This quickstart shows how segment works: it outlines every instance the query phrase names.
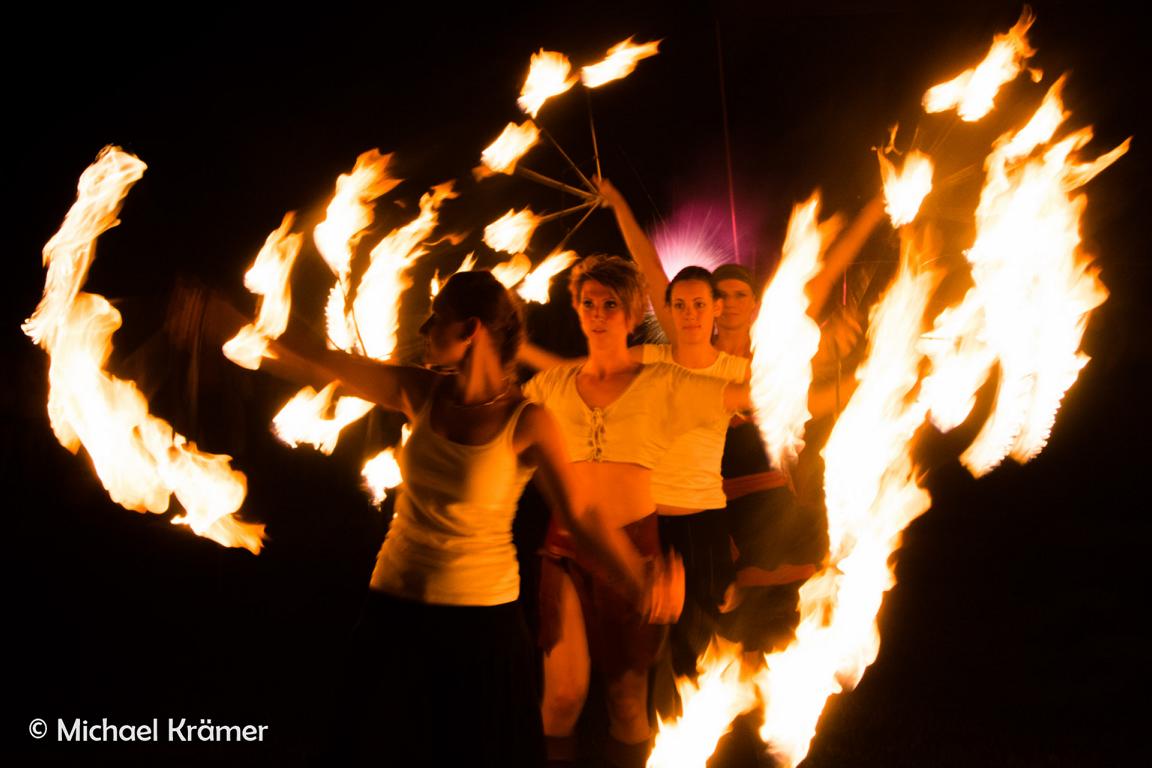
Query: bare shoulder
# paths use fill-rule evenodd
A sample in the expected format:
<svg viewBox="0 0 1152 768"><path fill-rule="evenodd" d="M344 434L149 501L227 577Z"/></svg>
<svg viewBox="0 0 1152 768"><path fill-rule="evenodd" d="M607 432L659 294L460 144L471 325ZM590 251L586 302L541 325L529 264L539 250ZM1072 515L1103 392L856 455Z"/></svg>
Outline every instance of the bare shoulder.
<svg viewBox="0 0 1152 768"><path fill-rule="evenodd" d="M529 400L524 404L515 428L513 439L518 453L526 454L530 457L537 455L538 450L543 446L548 446L558 439L560 435L558 426L554 416L544 406Z"/></svg>

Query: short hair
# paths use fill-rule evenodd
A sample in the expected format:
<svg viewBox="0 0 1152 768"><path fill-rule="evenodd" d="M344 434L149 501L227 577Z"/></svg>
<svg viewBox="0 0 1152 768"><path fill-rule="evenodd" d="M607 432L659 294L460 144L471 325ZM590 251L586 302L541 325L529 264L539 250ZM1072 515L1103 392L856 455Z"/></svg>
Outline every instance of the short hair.
<svg viewBox="0 0 1152 768"><path fill-rule="evenodd" d="M713 275L705 267L691 265L683 268L670 280L666 288L664 297L666 305L670 305L673 287L676 283L691 281L698 281L708 283L713 300L718 299L718 291Z"/></svg>
<svg viewBox="0 0 1152 768"><path fill-rule="evenodd" d="M627 313L629 322L633 327L639 324L644 314L643 298L645 289L645 281L634 262L612 255L591 255L576 264L571 273L569 287L574 308L578 310L583 284L589 280L597 282L612 290L620 299Z"/></svg>
<svg viewBox="0 0 1152 768"><path fill-rule="evenodd" d="M742 265L734 263L727 263L717 267L712 273L713 283L718 285L720 281L727 280L738 280L747 284L751 289L755 296L759 297L760 287L750 271Z"/></svg>
<svg viewBox="0 0 1152 768"><path fill-rule="evenodd" d="M488 271L481 270L454 273L447 281L433 300L433 310L447 314L457 321L475 318L482 323L495 342L502 363L506 368L514 363L523 338L523 320L518 302L514 301L505 287Z"/></svg>

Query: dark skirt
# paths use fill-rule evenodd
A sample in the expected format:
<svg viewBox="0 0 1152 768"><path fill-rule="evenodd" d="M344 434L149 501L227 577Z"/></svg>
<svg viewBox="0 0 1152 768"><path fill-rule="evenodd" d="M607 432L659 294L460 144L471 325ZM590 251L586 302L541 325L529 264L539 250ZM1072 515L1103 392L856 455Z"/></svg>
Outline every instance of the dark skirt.
<svg viewBox="0 0 1152 768"><path fill-rule="evenodd" d="M539 766L544 762L543 737L539 706L536 657L519 603L477 607L428 605L370 591L359 623L353 632L346 674L346 706L351 727L346 752L355 764L412 765Z"/></svg>
<svg viewBox="0 0 1152 768"><path fill-rule="evenodd" d="M794 494L786 486L757 491L729 500L727 510L733 544L737 550L736 568L755 567L771 571L783 565L821 564L828 548L827 525L824 515L797 504Z"/></svg>
<svg viewBox="0 0 1152 768"><path fill-rule="evenodd" d="M716 631L720 605L723 601L725 591L736 577L728 528L727 509L701 511L690 515L660 516L659 522L661 542L665 549L671 549L682 558L685 571L685 601L681 616L670 632L670 647L672 666L675 674L695 677L697 660L706 648Z"/></svg>

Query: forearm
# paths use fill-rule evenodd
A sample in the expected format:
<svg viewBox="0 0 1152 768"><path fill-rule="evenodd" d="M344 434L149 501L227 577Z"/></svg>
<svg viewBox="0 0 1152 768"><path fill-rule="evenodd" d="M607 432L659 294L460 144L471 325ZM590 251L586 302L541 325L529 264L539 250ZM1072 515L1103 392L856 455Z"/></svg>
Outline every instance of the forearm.
<svg viewBox="0 0 1152 768"><path fill-rule="evenodd" d="M596 564L601 576L607 583L621 585L625 597L642 607L648 597L648 564L641 556L621 529L605 525L594 508L589 508L581 515L569 515L566 521L566 526L573 537L576 546Z"/></svg>
<svg viewBox="0 0 1152 768"><path fill-rule="evenodd" d="M810 304L809 314L817 317L829 296L835 283L857 256L876 227L884 219L884 204L882 196L877 196L868 202L856 217L829 249L825 257L823 269L808 285Z"/></svg>
<svg viewBox="0 0 1152 768"><path fill-rule="evenodd" d="M555 354L529 342L523 342L517 354L517 361L538 371L546 370L573 362L574 361Z"/></svg>

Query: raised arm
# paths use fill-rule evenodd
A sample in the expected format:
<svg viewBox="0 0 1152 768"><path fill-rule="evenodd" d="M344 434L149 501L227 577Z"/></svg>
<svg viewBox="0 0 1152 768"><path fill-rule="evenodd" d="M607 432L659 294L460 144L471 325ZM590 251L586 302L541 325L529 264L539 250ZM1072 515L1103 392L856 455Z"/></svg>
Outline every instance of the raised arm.
<svg viewBox="0 0 1152 768"><path fill-rule="evenodd" d="M669 282L654 246L639 224L625 199L609 180L601 178L597 181L605 206L612 208L619 228L632 257L639 267L646 281L650 300L658 321L669 340L674 344L676 331L671 313L665 302L665 295Z"/></svg>
<svg viewBox="0 0 1152 768"><path fill-rule="evenodd" d="M645 562L620 529L611 526L601 519L597 510L587 503L572 470L559 428L551 414L542 406L533 404L525 410L517 427L517 440L528 443L522 456L537 467L535 481L555 514L559 514L561 523L572 534L576 544L582 551L589 553L606 573L610 582L626 585L627 595L653 623L671 623L678 618L683 601L683 564L677 559Z"/></svg>
<svg viewBox="0 0 1152 768"><path fill-rule="evenodd" d="M826 254L822 271L806 286L810 302L809 312L813 317L818 316L839 278L856 257L876 227L885 218L883 195L878 195L867 203L855 218L833 243Z"/></svg>

